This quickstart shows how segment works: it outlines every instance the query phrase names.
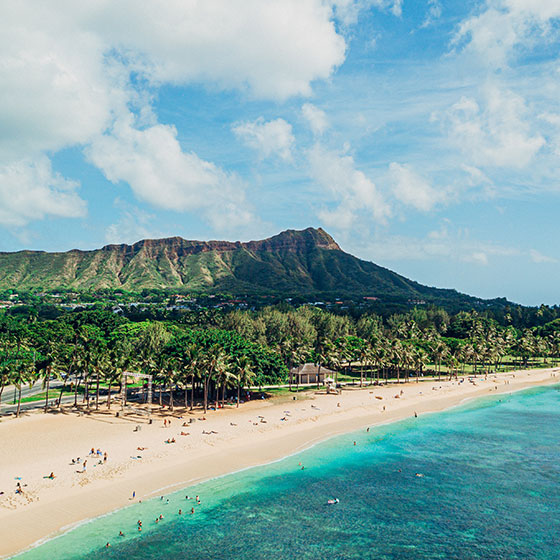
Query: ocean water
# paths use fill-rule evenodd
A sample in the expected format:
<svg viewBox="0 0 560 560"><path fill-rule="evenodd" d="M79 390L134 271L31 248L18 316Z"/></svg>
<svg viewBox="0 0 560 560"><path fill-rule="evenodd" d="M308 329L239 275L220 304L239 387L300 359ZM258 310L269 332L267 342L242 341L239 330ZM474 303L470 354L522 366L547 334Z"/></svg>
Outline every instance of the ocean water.
<svg viewBox="0 0 560 560"><path fill-rule="evenodd" d="M479 400L456 409L333 438L310 449L267 466L259 467L215 479L173 494L134 505L81 526L17 557L22 560L49 559L182 559L416 559L560 559L560 385ZM199 494L201 506L184 497ZM141 518L144 530L139 534L135 523ZM327 505L328 498L339 498L339 504ZM162 513L164 519L156 524L154 519Z"/></svg>

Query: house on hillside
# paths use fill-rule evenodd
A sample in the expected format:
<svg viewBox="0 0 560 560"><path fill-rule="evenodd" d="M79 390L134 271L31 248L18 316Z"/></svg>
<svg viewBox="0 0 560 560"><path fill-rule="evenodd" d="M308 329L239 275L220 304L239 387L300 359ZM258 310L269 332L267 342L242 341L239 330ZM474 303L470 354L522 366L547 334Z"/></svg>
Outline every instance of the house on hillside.
<svg viewBox="0 0 560 560"><path fill-rule="evenodd" d="M302 384L317 383L322 384L326 377L335 377L335 372L321 365L320 370L317 364L307 363L301 366L295 367L290 370L290 378L292 384Z"/></svg>

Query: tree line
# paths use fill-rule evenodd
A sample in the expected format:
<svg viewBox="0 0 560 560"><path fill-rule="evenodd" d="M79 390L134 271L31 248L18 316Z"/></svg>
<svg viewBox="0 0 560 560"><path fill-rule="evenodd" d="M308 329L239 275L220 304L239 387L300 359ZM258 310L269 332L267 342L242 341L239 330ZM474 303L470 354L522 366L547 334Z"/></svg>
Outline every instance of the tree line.
<svg viewBox="0 0 560 560"><path fill-rule="evenodd" d="M191 409L199 405L206 411L212 402L215 407L223 406L227 398L239 404L243 390L252 387L292 384L294 377L287 374L307 362L333 370L336 378L342 373L362 384L406 380L427 375L436 376L486 372L503 367L506 360L511 367L527 367L537 356L545 362L560 358L560 320L556 319L538 327L522 328L501 324L488 314L462 311L452 316L438 307L419 308L386 317L370 314L358 317L332 313L310 306L295 308L279 306L259 310L201 314L176 320L132 320L107 310L93 310L68 313L55 319L41 320L35 315L0 315L0 403L5 387L15 386L19 416L24 385L42 381L45 394L44 412L61 406L63 397L71 386L75 406L99 409L101 400L111 409L113 389L121 388L123 372L136 371L152 376L161 405L166 400L171 409L180 396L183 406ZM50 387L51 379L60 379L62 386L53 391Z"/></svg>

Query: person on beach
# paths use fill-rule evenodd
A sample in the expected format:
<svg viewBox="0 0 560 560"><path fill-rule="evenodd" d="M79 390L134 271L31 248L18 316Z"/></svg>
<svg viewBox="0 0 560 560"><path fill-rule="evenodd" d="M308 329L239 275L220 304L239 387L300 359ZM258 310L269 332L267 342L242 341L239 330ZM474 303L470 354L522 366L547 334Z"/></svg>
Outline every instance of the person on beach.
<svg viewBox="0 0 560 560"><path fill-rule="evenodd" d="M132 499L135 499L135 495L136 495L134 490L132 494Z"/></svg>
<svg viewBox="0 0 560 560"><path fill-rule="evenodd" d="M103 458L103 462L106 463L108 458L108 456L107 452L104 452Z"/></svg>

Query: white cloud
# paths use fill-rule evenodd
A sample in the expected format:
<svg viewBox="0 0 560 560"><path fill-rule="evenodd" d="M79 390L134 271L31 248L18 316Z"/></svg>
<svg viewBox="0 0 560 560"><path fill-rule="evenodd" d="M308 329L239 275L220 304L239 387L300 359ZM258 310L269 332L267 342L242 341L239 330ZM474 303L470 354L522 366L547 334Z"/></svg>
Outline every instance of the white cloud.
<svg viewBox="0 0 560 560"><path fill-rule="evenodd" d="M548 133L547 138L549 138L549 144L555 155L560 156L560 114L554 113L546 112L538 116L539 119L544 122Z"/></svg>
<svg viewBox="0 0 560 560"><path fill-rule="evenodd" d="M446 260L471 263L479 265L488 265L492 257L517 257L522 254L518 249L472 238L469 231L464 229L453 229L450 221L444 220L440 228L430 232L424 237L418 237L399 235L379 235L365 241L360 252L375 261L389 262L413 260L420 261L437 261Z"/></svg>
<svg viewBox="0 0 560 560"><path fill-rule="evenodd" d="M402 14L402 6L403 0L326 0L326 2L332 6L336 19L345 26L349 26L356 23L361 13L369 8L374 7L384 11L389 11L399 18Z"/></svg>
<svg viewBox="0 0 560 560"><path fill-rule="evenodd" d="M270 121L266 121L261 116L254 121L236 124L232 129L235 134L244 141L245 144L259 152L261 158L266 158L275 155L284 161L288 161L292 159L292 149L295 143L295 139L292 132L292 126L287 122L280 118Z"/></svg>
<svg viewBox="0 0 560 560"><path fill-rule="evenodd" d="M529 255L531 259L534 263L557 263L558 261L556 258L550 257L541 253L534 249L529 250Z"/></svg>
<svg viewBox="0 0 560 560"><path fill-rule="evenodd" d="M242 209L243 185L235 178L192 153L182 153L172 128L158 124L149 104L152 93L162 84L204 83L227 89L238 88L256 97L279 100L298 95L310 95L313 81L328 78L345 59L346 43L335 27L332 4L321 0L216 0L158 0L110 2L106 0L36 2L32 0L7 0L2 4L0 22L0 160L3 180L3 198L19 200L17 212L9 212L11 201L2 209L3 223L21 223L47 215L83 216L83 204L74 192L62 192L60 185L73 183L47 172L46 156L68 147L85 146L92 162L99 164L106 175L115 181L129 181L137 196L156 206L179 209L204 208L210 220L222 222L205 197L214 192L227 215L241 222L249 217ZM39 210L34 200L24 198L31 190L30 177L41 174L39 187L46 210ZM144 131L125 124L131 109L144 118ZM25 186L16 194L14 185L18 182ZM162 162L170 163L170 169L158 168ZM60 201L60 208L53 207L52 200ZM169 155L163 152L162 145L170 149Z"/></svg>
<svg viewBox="0 0 560 560"><path fill-rule="evenodd" d="M438 20L439 20L442 14L442 9L441 4L439 0L428 0L428 8L426 16L423 23L422 22L421 28L425 28L430 26L434 24Z"/></svg>
<svg viewBox="0 0 560 560"><path fill-rule="evenodd" d="M485 252L477 251L470 254L464 256L462 260L468 262L479 265L484 265L484 266L488 264L488 256Z"/></svg>
<svg viewBox="0 0 560 560"><path fill-rule="evenodd" d="M448 110L444 118L450 139L465 153L470 157L473 165L504 166L519 168L526 167L545 144L545 139L538 133L532 131L530 122L527 116L528 110L522 97L508 90L503 90L495 86L491 86L486 89L482 107L473 97L463 97Z"/></svg>
<svg viewBox="0 0 560 560"><path fill-rule="evenodd" d="M138 198L156 207L174 211L201 210L214 226L223 229L240 225L252 218L245 201L244 184L234 175L228 174L213 164L199 158L196 154L183 152L176 137L177 132L173 126L159 124L140 130L133 126L132 115L116 123L110 134L101 135L85 151L91 162L102 170L108 180L114 183L124 181L129 184Z"/></svg>
<svg viewBox="0 0 560 560"><path fill-rule="evenodd" d="M375 221L384 222L391 212L390 208L373 182L361 171L357 169L354 160L350 155L328 150L317 143L309 152L310 173L315 182L322 187L325 197L325 203L329 198L336 203L335 209L323 209L319 215L326 225L343 229L352 227L358 214L369 214Z"/></svg>
<svg viewBox="0 0 560 560"><path fill-rule="evenodd" d="M483 64L493 67L502 67L507 65L516 48L522 45L533 46L538 40L552 32L549 24L552 19L560 17L560 3L553 0L487 0L484 11L475 16L470 17L461 23L454 38L453 43L458 46L477 55Z"/></svg>
<svg viewBox="0 0 560 560"><path fill-rule="evenodd" d="M214 82L221 87L249 88L252 93L260 97L282 99L295 95L308 95L311 91L311 81L328 78L335 68L344 62L346 46L343 37L337 33L332 18L332 6L320 0L208 0L201 2L178 0L153 0L139 3L135 0L126 0L119 2L105 2L97 20L89 24L109 42L126 55L130 64L141 72L153 83L185 83L193 81Z"/></svg>
<svg viewBox="0 0 560 560"><path fill-rule="evenodd" d="M79 185L77 182L67 180L58 173L53 173L50 161L45 157L41 157L34 160L23 160L0 166L0 225L15 227L23 226L35 220L50 216L71 218L86 216L86 203L77 195L76 190Z"/></svg>
<svg viewBox="0 0 560 560"><path fill-rule="evenodd" d="M305 103L302 107L302 112L303 116L306 120L311 128L314 135L318 136L324 133L329 126L328 120L324 111L320 109L314 105L309 103Z"/></svg>
<svg viewBox="0 0 560 560"><path fill-rule="evenodd" d="M153 229L150 224L154 216L140 209L124 203L119 197L115 201L115 206L121 209L121 214L118 221L108 226L105 232L105 239L108 244L117 244L126 243L131 244L140 240L150 238L159 238L164 236L161 232Z"/></svg>
<svg viewBox="0 0 560 560"><path fill-rule="evenodd" d="M109 123L112 111L126 95L119 87L119 79L114 77L114 66L107 64L104 58L105 45L101 37L85 32L79 25L76 14L69 10L55 10L53 5L40 4L24 1L4 3L0 20L0 147L0 161L34 156L45 151L55 151L70 145L85 143Z"/></svg>
<svg viewBox="0 0 560 560"><path fill-rule="evenodd" d="M438 204L445 202L448 198L448 193L442 190L438 190L431 186L426 180L412 170L410 166L392 162L389 167L389 172L394 196L401 202L422 211L428 211Z"/></svg>
<svg viewBox="0 0 560 560"><path fill-rule="evenodd" d="M391 9L391 11L395 16L400 17L402 14L402 8L403 0L394 0Z"/></svg>

